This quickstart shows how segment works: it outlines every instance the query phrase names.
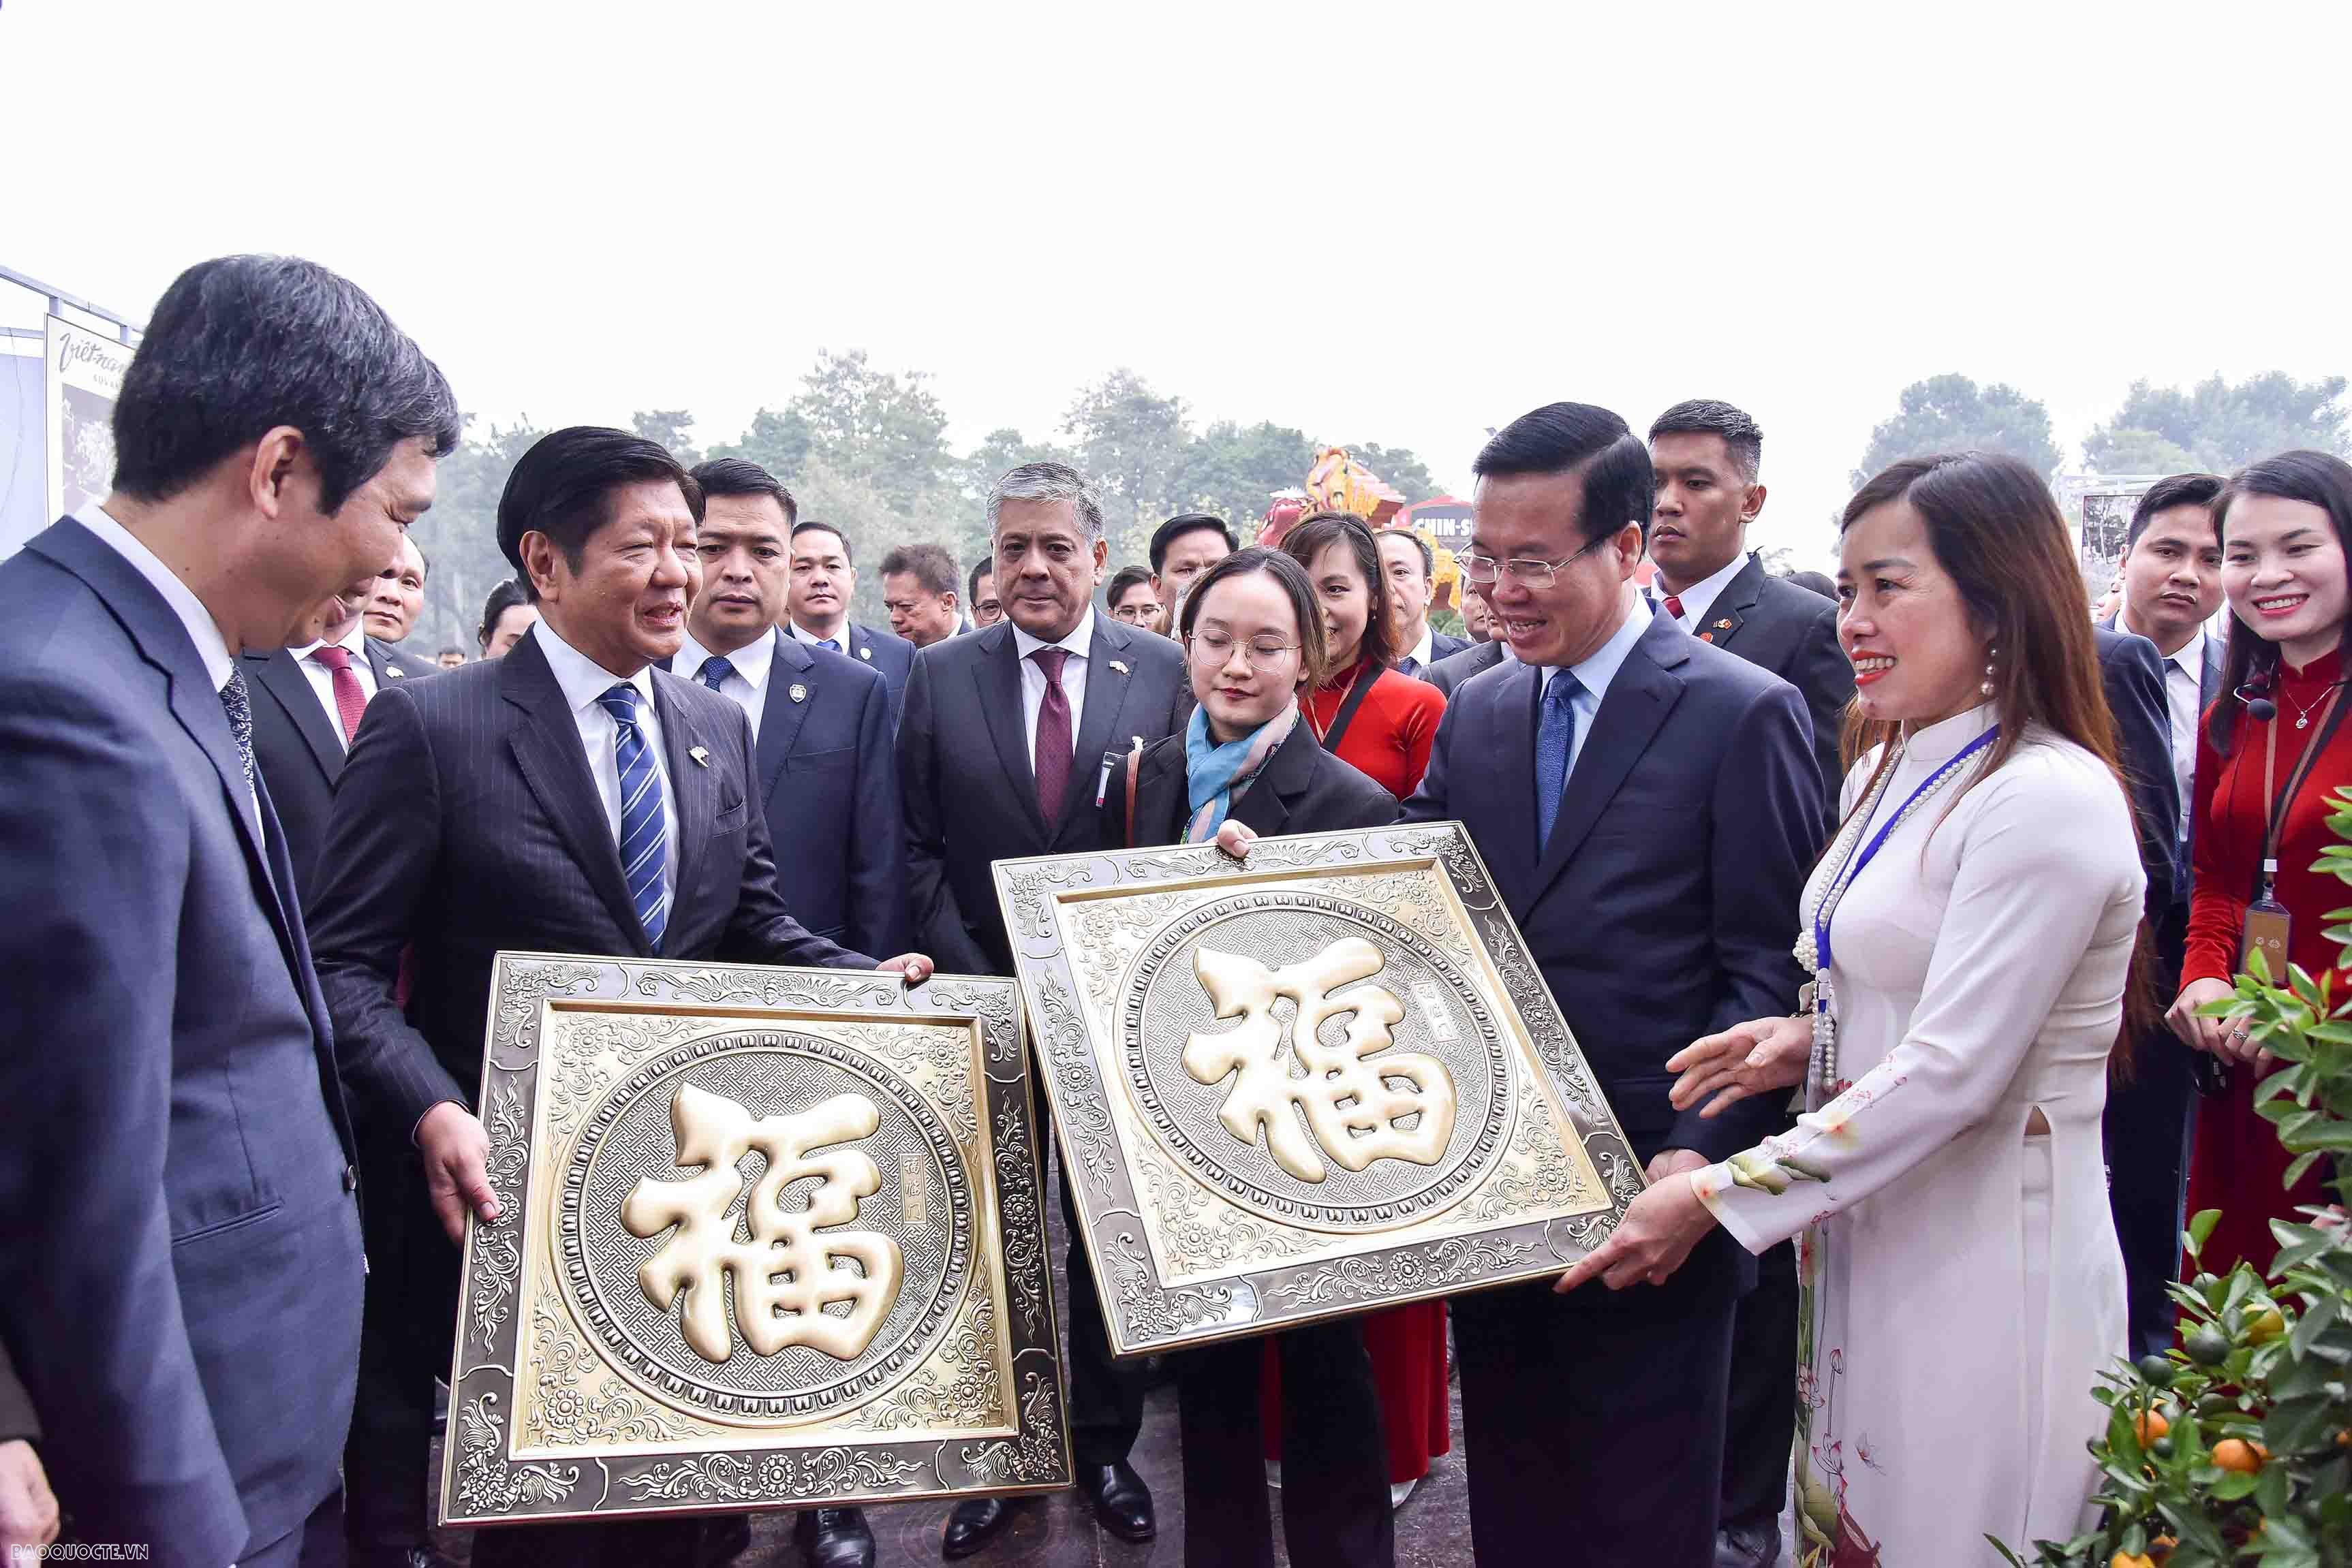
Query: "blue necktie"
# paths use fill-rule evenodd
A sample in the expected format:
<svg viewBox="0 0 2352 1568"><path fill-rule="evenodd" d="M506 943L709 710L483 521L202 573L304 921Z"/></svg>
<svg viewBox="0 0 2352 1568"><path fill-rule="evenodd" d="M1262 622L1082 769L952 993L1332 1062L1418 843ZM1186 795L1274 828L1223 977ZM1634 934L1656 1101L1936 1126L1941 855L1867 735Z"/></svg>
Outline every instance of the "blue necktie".
<svg viewBox="0 0 2352 1568"><path fill-rule="evenodd" d="M817 640L815 645L838 653L844 651L837 640L830 638Z"/></svg>
<svg viewBox="0 0 2352 1568"><path fill-rule="evenodd" d="M1572 701L1584 688L1572 674L1562 668L1550 678L1542 701L1536 748L1536 780L1539 853L1548 843L1556 820L1570 769L1575 722Z"/></svg>
<svg viewBox="0 0 2352 1568"><path fill-rule="evenodd" d="M637 719L638 689L626 682L615 685L597 699L617 726L616 757L621 799L620 854L631 903L649 942L658 950L666 925L668 894L665 887L666 851L663 800L657 766Z"/></svg>
<svg viewBox="0 0 2352 1568"><path fill-rule="evenodd" d="M737 672L724 656L711 656L706 660L698 674L699 680L713 691L719 691L724 681Z"/></svg>

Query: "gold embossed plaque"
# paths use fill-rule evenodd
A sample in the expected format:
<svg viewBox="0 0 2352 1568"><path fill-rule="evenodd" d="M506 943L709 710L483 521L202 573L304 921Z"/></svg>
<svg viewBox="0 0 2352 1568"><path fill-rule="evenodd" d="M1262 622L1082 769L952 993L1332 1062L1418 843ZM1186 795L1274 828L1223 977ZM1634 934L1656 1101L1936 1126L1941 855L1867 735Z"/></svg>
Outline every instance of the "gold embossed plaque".
<svg viewBox="0 0 2352 1568"><path fill-rule="evenodd" d="M501 1221L468 1224L442 1486L443 1521L455 1524L887 1501L966 1492L1024 1492L1068 1485L1071 1477L1023 1031L1012 981L941 977L917 988L869 973L502 953L495 969L480 1102Z"/></svg>
<svg viewBox="0 0 2352 1568"><path fill-rule="evenodd" d="M1263 839L1240 863L1207 844L997 862L994 873L1077 1209L1116 1352L1127 1356L1560 1271L1606 1237L1643 1184L1638 1164L1473 846L1456 823Z"/></svg>

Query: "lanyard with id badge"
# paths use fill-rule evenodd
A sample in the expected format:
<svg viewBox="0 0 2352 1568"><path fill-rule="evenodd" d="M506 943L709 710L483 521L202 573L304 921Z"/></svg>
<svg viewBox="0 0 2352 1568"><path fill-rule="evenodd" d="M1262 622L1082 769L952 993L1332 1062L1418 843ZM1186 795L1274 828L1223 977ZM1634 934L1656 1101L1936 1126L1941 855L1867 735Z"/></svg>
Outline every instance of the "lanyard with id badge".
<svg viewBox="0 0 2352 1568"><path fill-rule="evenodd" d="M2291 948L2292 915L2274 895L2279 842L2291 805L2334 733L2336 708L2343 688L2332 687L2321 714L2318 733L2299 759L2282 795L2275 790L2275 757L2279 720L2274 716L2267 727L2265 759L2265 797L2272 804L2255 896L2246 910L2242 927L2240 963L2245 968L2253 952L2263 953L2271 983L2284 984Z"/></svg>

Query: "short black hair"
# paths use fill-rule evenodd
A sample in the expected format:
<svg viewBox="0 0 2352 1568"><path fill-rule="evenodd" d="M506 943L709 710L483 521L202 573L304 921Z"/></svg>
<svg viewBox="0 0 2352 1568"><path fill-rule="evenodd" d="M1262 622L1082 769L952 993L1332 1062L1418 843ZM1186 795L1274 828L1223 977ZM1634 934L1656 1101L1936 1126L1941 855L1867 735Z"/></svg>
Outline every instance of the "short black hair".
<svg viewBox="0 0 2352 1568"><path fill-rule="evenodd" d="M2158 514L2179 507L2196 506L2207 508L2210 519L2218 525L2218 518L2211 516L2215 503L2226 482L2219 476L2204 473L2190 473L2168 476L2156 483L2137 502L2126 533L2124 550L2127 556Z"/></svg>
<svg viewBox="0 0 2352 1568"><path fill-rule="evenodd" d="M1675 404L1658 416L1648 432L1652 443L1664 434L1701 434L1719 435L1746 482L1754 485L1759 472L1763 433L1751 415L1733 405L1716 400L1692 400Z"/></svg>
<svg viewBox="0 0 2352 1568"><path fill-rule="evenodd" d="M1122 595L1139 586L1149 588L1152 574L1149 569L1139 565L1129 565L1119 570L1110 580L1106 591L1106 603L1115 611Z"/></svg>
<svg viewBox="0 0 2352 1568"><path fill-rule="evenodd" d="M1489 440L1474 461L1473 472L1479 479L1580 472L1583 484L1579 520L1586 544L1611 536L1630 522L1638 524L1646 546L1654 498L1654 476L1647 449L1618 414L1598 406L1563 402L1543 406L1520 416Z"/></svg>
<svg viewBox="0 0 2352 1568"><path fill-rule="evenodd" d="M1157 576L1163 570L1166 556L1175 541L1185 535L1195 531L1214 530L1223 537L1229 553L1238 548L1238 541L1233 530L1223 518L1208 513L1186 513L1168 518L1154 531L1148 549L1151 574Z"/></svg>
<svg viewBox="0 0 2352 1568"><path fill-rule="evenodd" d="M881 560L879 570L883 577L904 573L913 575L925 590L935 595L954 594L957 585L957 570L951 554L941 545L926 541L893 547Z"/></svg>
<svg viewBox="0 0 2352 1568"><path fill-rule="evenodd" d="M822 531L832 535L839 541L845 559L854 568L855 564L854 553L850 543L842 530L830 523L815 519L809 519L804 521L795 520L791 531L791 538L795 541L801 534L810 531Z"/></svg>
<svg viewBox="0 0 2352 1568"><path fill-rule="evenodd" d="M783 511L789 530L798 521L797 503L786 486L762 466L745 458L723 457L707 460L689 470L705 497L765 495L776 500Z"/></svg>
<svg viewBox="0 0 2352 1568"><path fill-rule="evenodd" d="M1376 539L1388 537L1398 537L1411 539L1417 547L1423 563L1425 578L1434 576L1434 555L1431 544L1408 527L1387 527L1377 530Z"/></svg>
<svg viewBox="0 0 2352 1568"><path fill-rule="evenodd" d="M324 267L291 256L235 256L199 263L180 274L160 299L128 370L111 415L117 457L112 487L131 497L159 502L183 492L231 455L281 425L299 430L320 476L320 507L331 515L384 466L400 442L422 438L436 460L457 447L464 419L442 372L364 291Z"/></svg>
<svg viewBox="0 0 2352 1568"><path fill-rule="evenodd" d="M478 635L478 642L485 655L503 615L513 608L530 606L531 598L520 582L506 579L495 585L487 598Z"/></svg>
<svg viewBox="0 0 2352 1568"><path fill-rule="evenodd" d="M457 654L462 662L465 656L462 648L455 644L447 644L439 650L436 659L444 658L451 654Z"/></svg>
<svg viewBox="0 0 2352 1568"><path fill-rule="evenodd" d="M575 571L580 566L587 540L611 518L607 501L612 491L629 484L668 481L678 486L698 525L703 517L702 489L667 449L642 436L610 427L572 426L545 434L522 455L509 478L497 509L497 541L532 601L537 596L520 549L523 535L535 530L548 536Z"/></svg>
<svg viewBox="0 0 2352 1568"><path fill-rule="evenodd" d="M984 553L976 560L968 576L968 610L976 610L980 598L980 581L982 576L993 576L993 563L992 555Z"/></svg>

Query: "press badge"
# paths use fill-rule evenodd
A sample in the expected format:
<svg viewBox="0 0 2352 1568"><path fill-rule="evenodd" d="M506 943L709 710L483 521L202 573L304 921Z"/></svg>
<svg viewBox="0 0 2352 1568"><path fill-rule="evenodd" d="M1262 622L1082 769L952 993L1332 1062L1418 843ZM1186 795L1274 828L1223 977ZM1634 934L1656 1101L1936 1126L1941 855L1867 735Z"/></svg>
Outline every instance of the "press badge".
<svg viewBox="0 0 2352 1568"><path fill-rule="evenodd" d="M2276 872L2276 861L2266 861L2261 895L2246 910L2242 930L2241 968L2249 967L2252 955L2259 949L2263 955L2268 977L2274 983L2283 983L2287 971L2291 928L2291 913L2272 895L2272 881Z"/></svg>

